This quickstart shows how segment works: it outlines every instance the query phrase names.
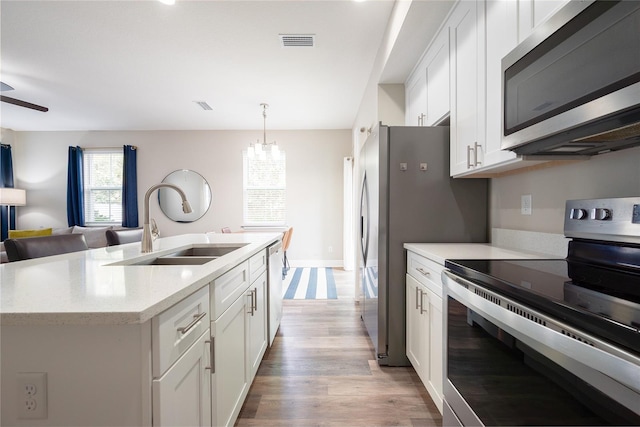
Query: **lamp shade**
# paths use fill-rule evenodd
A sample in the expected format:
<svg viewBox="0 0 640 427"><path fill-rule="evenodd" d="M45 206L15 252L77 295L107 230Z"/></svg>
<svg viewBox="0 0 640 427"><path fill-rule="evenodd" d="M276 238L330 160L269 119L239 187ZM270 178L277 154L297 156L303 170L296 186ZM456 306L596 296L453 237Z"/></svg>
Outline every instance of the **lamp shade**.
<svg viewBox="0 0 640 427"><path fill-rule="evenodd" d="M26 206L26 192L24 189L8 188L0 188L0 205L17 206Z"/></svg>

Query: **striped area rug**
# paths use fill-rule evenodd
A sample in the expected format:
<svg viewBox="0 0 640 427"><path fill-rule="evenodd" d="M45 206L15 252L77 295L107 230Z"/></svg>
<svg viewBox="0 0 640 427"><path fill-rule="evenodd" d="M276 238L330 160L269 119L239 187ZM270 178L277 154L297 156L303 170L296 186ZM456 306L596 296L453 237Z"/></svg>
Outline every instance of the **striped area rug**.
<svg viewBox="0 0 640 427"><path fill-rule="evenodd" d="M304 268L291 268L288 272L284 280L283 285L284 292L283 299L337 299L336 283L334 277L332 268L314 268L306 267Z"/></svg>

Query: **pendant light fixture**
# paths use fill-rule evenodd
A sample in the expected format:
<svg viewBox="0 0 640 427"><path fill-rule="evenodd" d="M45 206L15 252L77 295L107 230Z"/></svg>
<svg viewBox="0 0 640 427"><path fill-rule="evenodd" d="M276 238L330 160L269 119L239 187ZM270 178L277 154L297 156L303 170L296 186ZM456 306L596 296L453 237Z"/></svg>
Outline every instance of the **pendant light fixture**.
<svg viewBox="0 0 640 427"><path fill-rule="evenodd" d="M280 155L279 148L275 140L271 143L267 142L266 133L266 117L267 119L266 109L270 106L264 102L259 105L263 108L263 139L262 144L258 138L257 143L250 143L248 150L248 156L252 159L255 155L265 160L268 151L273 159L278 159Z"/></svg>

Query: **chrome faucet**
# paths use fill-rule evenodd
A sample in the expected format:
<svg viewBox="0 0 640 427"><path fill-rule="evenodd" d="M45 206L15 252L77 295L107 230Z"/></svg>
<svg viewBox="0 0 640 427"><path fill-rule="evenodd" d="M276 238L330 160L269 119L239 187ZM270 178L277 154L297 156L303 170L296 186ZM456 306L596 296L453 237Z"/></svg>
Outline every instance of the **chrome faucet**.
<svg viewBox="0 0 640 427"><path fill-rule="evenodd" d="M155 185L148 189L145 195L144 206L143 232L142 243L142 253L153 252L153 241L150 228L149 214L150 208L149 204L150 196L155 190L164 187L173 189L179 193L182 199L182 208L184 213L191 213L192 209L183 190L176 185L165 183L161 183Z"/></svg>

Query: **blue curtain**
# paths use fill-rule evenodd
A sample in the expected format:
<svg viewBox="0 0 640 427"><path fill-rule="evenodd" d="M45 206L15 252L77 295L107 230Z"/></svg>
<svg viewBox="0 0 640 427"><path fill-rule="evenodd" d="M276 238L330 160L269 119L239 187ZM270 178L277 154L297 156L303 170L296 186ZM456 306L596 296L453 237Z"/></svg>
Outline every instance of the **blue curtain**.
<svg viewBox="0 0 640 427"><path fill-rule="evenodd" d="M0 144L0 187L7 188L14 188L11 145ZM0 240L3 241L8 237L8 229L15 229L15 207L4 206L0 206Z"/></svg>
<svg viewBox="0 0 640 427"><path fill-rule="evenodd" d="M83 155L81 147L74 147L70 146L68 153L68 168L67 191L67 209L68 225L72 226L76 225L83 226L85 221L84 216L83 181Z"/></svg>
<svg viewBox="0 0 640 427"><path fill-rule="evenodd" d="M124 145L124 151L123 195L122 199L123 219L122 225L125 227L138 227L138 210L137 187L137 147L128 145Z"/></svg>

